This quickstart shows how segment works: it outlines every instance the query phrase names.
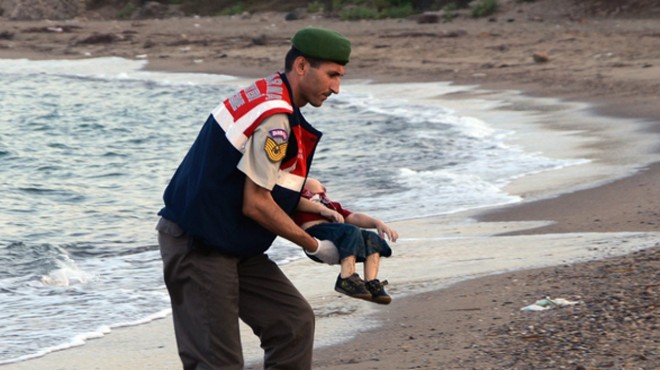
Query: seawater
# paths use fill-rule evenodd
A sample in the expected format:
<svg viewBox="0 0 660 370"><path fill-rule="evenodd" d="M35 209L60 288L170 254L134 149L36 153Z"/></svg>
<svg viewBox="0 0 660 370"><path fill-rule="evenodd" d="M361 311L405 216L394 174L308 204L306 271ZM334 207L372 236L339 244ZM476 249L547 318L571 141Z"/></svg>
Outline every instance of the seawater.
<svg viewBox="0 0 660 370"><path fill-rule="evenodd" d="M0 60L0 263L0 364L19 361L83 343L87 339L104 335L115 327L137 325L169 314L169 301L161 276L161 263L154 228L164 188L211 110L230 94L252 81L229 76L146 72L141 70L144 62L113 58L70 61ZM442 107L383 94L367 82L345 81L340 95L331 97L321 109L303 108L306 118L323 133L311 175L325 181L330 196L350 209L363 211L388 221L449 213L521 200L502 191L511 180L532 173L582 163L582 159L551 159L510 144L517 134ZM269 253L280 265L301 257L300 249L279 238ZM423 83L425 93L446 94L447 84Z"/></svg>

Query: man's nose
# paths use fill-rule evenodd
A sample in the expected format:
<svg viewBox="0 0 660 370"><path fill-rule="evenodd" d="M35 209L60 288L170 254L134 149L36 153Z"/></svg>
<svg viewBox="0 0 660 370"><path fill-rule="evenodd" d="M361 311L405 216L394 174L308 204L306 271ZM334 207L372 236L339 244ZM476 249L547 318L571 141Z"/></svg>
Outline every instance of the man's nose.
<svg viewBox="0 0 660 370"><path fill-rule="evenodd" d="M340 81L339 77L331 82L330 89L334 94L339 94L340 88Z"/></svg>

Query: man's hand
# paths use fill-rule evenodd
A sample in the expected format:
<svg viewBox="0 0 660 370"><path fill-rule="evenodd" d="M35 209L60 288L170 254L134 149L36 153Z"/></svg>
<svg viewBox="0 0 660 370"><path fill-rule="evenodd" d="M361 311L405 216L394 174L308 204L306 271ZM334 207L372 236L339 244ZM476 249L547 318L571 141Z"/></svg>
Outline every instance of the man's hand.
<svg viewBox="0 0 660 370"><path fill-rule="evenodd" d="M334 243L328 240L319 240L315 238L318 244L318 246L315 252L311 252L305 251L305 253L309 255L314 256L323 262L330 265L339 264L339 260L340 258L338 250L334 244Z"/></svg>

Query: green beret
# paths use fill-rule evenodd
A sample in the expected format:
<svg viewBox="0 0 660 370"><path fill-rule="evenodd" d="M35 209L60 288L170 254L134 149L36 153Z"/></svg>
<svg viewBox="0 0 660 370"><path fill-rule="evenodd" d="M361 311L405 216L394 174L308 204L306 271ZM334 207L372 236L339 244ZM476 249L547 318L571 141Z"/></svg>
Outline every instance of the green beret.
<svg viewBox="0 0 660 370"><path fill-rule="evenodd" d="M320 28L304 28L296 33L292 39L292 46L299 50L304 55L313 58L335 62L341 64L346 64L349 60L351 49L351 44L348 39L336 31Z"/></svg>

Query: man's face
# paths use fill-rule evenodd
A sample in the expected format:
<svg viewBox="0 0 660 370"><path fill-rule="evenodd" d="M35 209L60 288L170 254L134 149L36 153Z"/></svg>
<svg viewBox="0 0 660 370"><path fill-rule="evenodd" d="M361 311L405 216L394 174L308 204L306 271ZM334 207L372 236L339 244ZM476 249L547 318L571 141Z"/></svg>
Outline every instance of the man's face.
<svg viewBox="0 0 660 370"><path fill-rule="evenodd" d="M345 68L339 64L331 62L323 62L317 67L313 67L308 63L305 65L303 74L300 81L300 97L305 103L309 103L315 107L320 107L327 98L332 94L338 94L341 80L344 74Z"/></svg>

